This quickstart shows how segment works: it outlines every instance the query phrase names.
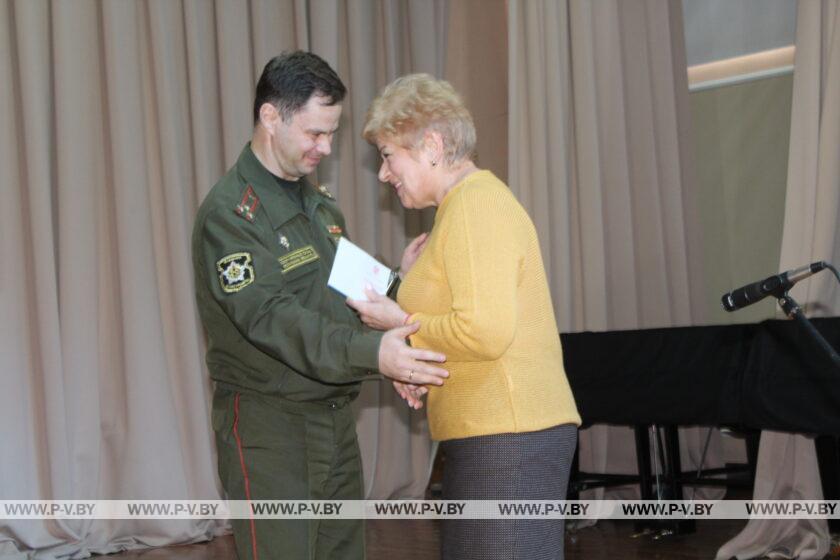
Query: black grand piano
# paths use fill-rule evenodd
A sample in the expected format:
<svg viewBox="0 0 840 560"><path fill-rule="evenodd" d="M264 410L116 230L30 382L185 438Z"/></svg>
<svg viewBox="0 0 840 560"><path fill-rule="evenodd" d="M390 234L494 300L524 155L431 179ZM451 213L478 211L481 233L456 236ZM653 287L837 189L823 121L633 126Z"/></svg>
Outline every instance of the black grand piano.
<svg viewBox="0 0 840 560"><path fill-rule="evenodd" d="M840 499L838 439L840 435L840 370L799 323L788 320L769 320L756 324L748 324L561 334L566 372L585 425L600 423L635 426L640 477L613 476L615 482L639 481L644 499L652 498L647 426L666 427L666 468L670 468L671 488L678 493L672 499L681 499L681 484L702 483L694 473L683 473L680 468L676 427L698 425L732 427L753 431L765 429L818 435L817 447L825 499ZM815 327L833 348L840 348L840 318L812 319ZM572 490L602 485L596 482L580 485Z"/></svg>

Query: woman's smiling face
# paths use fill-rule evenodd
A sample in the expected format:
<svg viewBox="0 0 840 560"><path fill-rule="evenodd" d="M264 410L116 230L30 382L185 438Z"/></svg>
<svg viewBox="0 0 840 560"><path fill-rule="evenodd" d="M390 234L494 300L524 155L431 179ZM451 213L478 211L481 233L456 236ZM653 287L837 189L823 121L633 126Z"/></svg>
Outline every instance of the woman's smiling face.
<svg viewBox="0 0 840 560"><path fill-rule="evenodd" d="M392 185L403 207L419 210L436 204L434 181L431 175L432 166L422 149L412 149L406 148L393 140L379 140L377 144L382 160L378 175L379 180Z"/></svg>

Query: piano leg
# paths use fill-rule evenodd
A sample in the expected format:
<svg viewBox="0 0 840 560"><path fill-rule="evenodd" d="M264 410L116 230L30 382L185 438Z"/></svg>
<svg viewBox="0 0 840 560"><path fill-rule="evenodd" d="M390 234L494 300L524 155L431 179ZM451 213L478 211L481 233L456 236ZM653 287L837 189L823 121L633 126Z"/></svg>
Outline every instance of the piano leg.
<svg viewBox="0 0 840 560"><path fill-rule="evenodd" d="M761 430L750 430L745 433L745 441L747 457L751 486L754 484L756 473L758 459L758 455Z"/></svg>
<svg viewBox="0 0 840 560"><path fill-rule="evenodd" d="M649 425L636 425L634 428L638 475L639 477L640 498L643 500L654 500L652 473L650 455ZM655 524L649 520L638 520L634 522L634 532L641 533L652 530Z"/></svg>
<svg viewBox="0 0 840 560"><path fill-rule="evenodd" d="M835 436L823 435L815 438L815 444L819 469L823 492L823 498L826 500L836 500L840 499L840 438ZM833 533L840 531L840 520L831 518L828 522L830 532Z"/></svg>
<svg viewBox="0 0 840 560"><path fill-rule="evenodd" d="M679 435L678 426L664 426L665 438L665 449L666 465L664 470L666 474L667 487L670 491L670 495L662 496L666 499L681 500L686 498L683 491ZM675 523L677 534L683 534L694 533L696 530L696 523L694 519L679 520Z"/></svg>
<svg viewBox="0 0 840 560"><path fill-rule="evenodd" d="M651 500L654 498L653 489L652 473L650 455L650 443L648 430L649 426L645 425L636 425L634 429L636 445L636 450L640 489L640 496L642 500Z"/></svg>
<svg viewBox="0 0 840 560"><path fill-rule="evenodd" d="M641 500L678 500L683 499L681 463L679 453L679 435L677 426L667 426L663 428L664 440L661 451L662 474L657 481L653 476L651 459L649 425L635 425L634 429ZM676 521L647 519L638 521L633 525L636 533L645 533L654 532L656 538L672 534L686 534L696 532L695 520L682 520ZM653 426L656 431L657 441L660 441L660 427Z"/></svg>

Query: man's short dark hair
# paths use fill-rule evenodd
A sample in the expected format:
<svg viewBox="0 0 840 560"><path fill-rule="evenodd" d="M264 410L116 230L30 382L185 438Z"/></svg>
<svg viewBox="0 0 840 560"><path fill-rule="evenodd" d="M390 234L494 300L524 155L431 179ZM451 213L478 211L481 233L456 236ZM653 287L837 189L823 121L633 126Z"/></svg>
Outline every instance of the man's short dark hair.
<svg viewBox="0 0 840 560"><path fill-rule="evenodd" d="M284 121L290 120L294 114L304 106L313 95L324 96L328 101L327 105L334 105L342 101L346 93L346 88L338 76L328 63L313 53L301 51L283 53L271 59L266 65L257 84L253 111L255 125L259 120L260 107L267 102L277 107Z"/></svg>

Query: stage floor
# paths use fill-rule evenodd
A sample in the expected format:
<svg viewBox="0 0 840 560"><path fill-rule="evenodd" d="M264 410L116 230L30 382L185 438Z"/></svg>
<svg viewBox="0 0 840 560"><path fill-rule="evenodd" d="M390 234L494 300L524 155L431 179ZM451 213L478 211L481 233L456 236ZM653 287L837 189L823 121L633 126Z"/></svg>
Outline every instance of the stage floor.
<svg viewBox="0 0 840 560"><path fill-rule="evenodd" d="M718 547L737 534L747 522L742 520L708 520L697 522L697 530L694 534L670 536L655 540L649 536L634 537L633 521L603 521L594 526L567 532L566 547L566 560L655 560L659 559L708 560L714 557ZM439 522L427 520L369 520L367 524L367 560L437 560L439 556ZM128 552L108 556L109 560L143 559L148 560L236 560L232 537L224 536L207 543Z"/></svg>

